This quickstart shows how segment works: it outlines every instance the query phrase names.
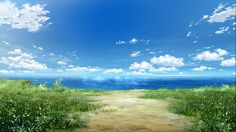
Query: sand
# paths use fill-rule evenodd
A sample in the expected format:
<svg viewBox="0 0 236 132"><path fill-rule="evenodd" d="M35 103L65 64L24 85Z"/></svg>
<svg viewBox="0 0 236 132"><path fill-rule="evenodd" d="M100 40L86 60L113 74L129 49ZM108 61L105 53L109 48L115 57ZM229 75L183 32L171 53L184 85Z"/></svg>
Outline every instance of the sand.
<svg viewBox="0 0 236 132"><path fill-rule="evenodd" d="M171 113L167 110L168 101L162 100L148 99L144 99L138 98L145 92L141 91L137 91L133 90L134 91L111 91L107 94L101 96L93 97L96 101L106 105L101 109L87 114L89 121L87 127L82 129L78 129L79 132L182 132L185 128L189 121L185 116L178 115Z"/></svg>

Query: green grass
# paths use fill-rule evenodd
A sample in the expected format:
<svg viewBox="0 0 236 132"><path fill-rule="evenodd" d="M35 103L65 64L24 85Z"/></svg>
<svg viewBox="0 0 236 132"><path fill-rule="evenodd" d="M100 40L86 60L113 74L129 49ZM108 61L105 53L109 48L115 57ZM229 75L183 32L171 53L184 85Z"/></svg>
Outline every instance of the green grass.
<svg viewBox="0 0 236 132"><path fill-rule="evenodd" d="M181 114L188 116L193 117L194 121L189 131L207 131L231 132L236 131L236 90L235 86L224 86L222 87L211 87L191 89L180 89L170 90L164 89L151 91L147 91L145 95L141 98L156 99L166 99L170 101L169 110L174 113Z"/></svg>
<svg viewBox="0 0 236 132"><path fill-rule="evenodd" d="M94 110L101 107L100 105L93 102L93 101L87 98L90 96L95 96L103 94L103 91L87 90L72 90L64 87L60 84L61 80L57 80L52 88L47 87L42 85L31 85L30 81L20 80L19 81L13 80L5 80L1 79L0 82L0 131L40 131L64 129L71 129L78 128L86 126L87 120L84 115L84 112Z"/></svg>

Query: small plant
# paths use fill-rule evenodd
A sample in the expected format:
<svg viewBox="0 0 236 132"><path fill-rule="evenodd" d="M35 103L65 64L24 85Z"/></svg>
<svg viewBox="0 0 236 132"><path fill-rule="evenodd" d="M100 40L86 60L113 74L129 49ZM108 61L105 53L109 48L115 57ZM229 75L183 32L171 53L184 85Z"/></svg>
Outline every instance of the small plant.
<svg viewBox="0 0 236 132"><path fill-rule="evenodd" d="M31 84L31 82L27 80L23 80L21 83L22 88L24 89L25 88L29 88Z"/></svg>
<svg viewBox="0 0 236 132"><path fill-rule="evenodd" d="M65 91L65 88L62 84L63 78L59 77L61 78L59 78L56 80L55 81L53 85L53 89L60 92Z"/></svg>

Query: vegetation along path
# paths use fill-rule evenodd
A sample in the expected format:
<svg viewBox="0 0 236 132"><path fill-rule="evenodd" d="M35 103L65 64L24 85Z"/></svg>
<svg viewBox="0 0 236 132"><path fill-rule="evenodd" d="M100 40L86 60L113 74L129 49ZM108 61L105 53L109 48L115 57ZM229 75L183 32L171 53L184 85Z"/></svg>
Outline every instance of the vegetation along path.
<svg viewBox="0 0 236 132"><path fill-rule="evenodd" d="M178 115L171 113L167 110L168 102L164 100L148 99L138 98L145 93L142 91L138 91L135 90L131 91L111 91L104 95L100 96L93 97L96 101L106 105L102 109L95 112L88 113L89 119L88 125L86 128L78 129L78 131L87 132L101 131L102 132L112 132L110 131L119 132L134 132L132 131L139 132L163 132L167 131L169 132L174 131L172 132L184 131L184 128L188 122L188 121L184 116Z"/></svg>

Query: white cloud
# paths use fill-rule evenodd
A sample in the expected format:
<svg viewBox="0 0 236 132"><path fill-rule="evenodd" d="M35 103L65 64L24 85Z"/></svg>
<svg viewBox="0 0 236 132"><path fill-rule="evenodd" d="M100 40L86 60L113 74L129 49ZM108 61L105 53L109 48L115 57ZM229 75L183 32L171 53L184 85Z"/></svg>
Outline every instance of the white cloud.
<svg viewBox="0 0 236 132"><path fill-rule="evenodd" d="M49 18L50 17L46 16L49 12L49 11L44 9L45 5L39 4L34 5L30 5L29 3L24 4L20 7L17 7L16 4L8 0L4 1L1 1L0 4L0 24L9 25L12 27L10 28L19 29L26 29L30 32L35 32L39 30L49 19Z"/></svg>
<svg viewBox="0 0 236 132"><path fill-rule="evenodd" d="M152 51L150 51L149 54L151 55L155 55L156 53Z"/></svg>
<svg viewBox="0 0 236 132"><path fill-rule="evenodd" d="M222 34L228 31L229 29L228 25L227 27L220 27L219 30L215 31L215 34Z"/></svg>
<svg viewBox="0 0 236 132"><path fill-rule="evenodd" d="M192 31L188 32L186 36L189 37L191 36L191 32Z"/></svg>
<svg viewBox="0 0 236 132"><path fill-rule="evenodd" d="M164 66L168 66L173 67L171 66L176 67L180 67L184 66L184 61L183 63L184 59L182 58L177 58L174 56L172 56L168 54L166 54L166 55L158 57L154 57L151 59L151 63L154 64Z"/></svg>
<svg viewBox="0 0 236 132"><path fill-rule="evenodd" d="M9 70L0 69L0 74L10 74L15 73L13 71Z"/></svg>
<svg viewBox="0 0 236 132"><path fill-rule="evenodd" d="M205 15L203 18L203 20L205 20L210 23L223 23L228 20L234 19L234 18L236 14L235 9L236 11L236 4L231 5L233 6L225 7L225 5L220 4L214 11L209 17L209 15Z"/></svg>
<svg viewBox="0 0 236 132"><path fill-rule="evenodd" d="M73 68L75 66L73 65L69 65L68 68Z"/></svg>
<svg viewBox="0 0 236 132"><path fill-rule="evenodd" d="M25 70L19 72L23 73L33 73L33 71Z"/></svg>
<svg viewBox="0 0 236 132"><path fill-rule="evenodd" d="M187 73L181 72L179 72L179 75L183 75Z"/></svg>
<svg viewBox="0 0 236 132"><path fill-rule="evenodd" d="M225 6L224 4L220 3L217 8L216 7L213 13L214 14L222 10Z"/></svg>
<svg viewBox="0 0 236 132"><path fill-rule="evenodd" d="M135 51L129 55L132 57L136 57L140 56L141 52L139 51Z"/></svg>
<svg viewBox="0 0 236 132"><path fill-rule="evenodd" d="M118 45L125 44L126 42L122 40L120 40L115 43Z"/></svg>
<svg viewBox="0 0 236 132"><path fill-rule="evenodd" d="M149 73L142 71L131 71L133 72L128 72L125 74L130 75L139 75L137 76L144 75L151 75L151 73Z"/></svg>
<svg viewBox="0 0 236 132"><path fill-rule="evenodd" d="M45 50L43 48L36 45L33 45L34 48L39 50L41 51Z"/></svg>
<svg viewBox="0 0 236 132"><path fill-rule="evenodd" d="M15 55L13 56L5 57L1 57L0 59L0 63L7 65L10 67L22 69L31 70L45 70L49 68L45 65L47 64L42 64L36 61L34 57L33 58L32 54L28 54L23 52L19 49L16 49L12 51L7 52L11 55Z"/></svg>
<svg viewBox="0 0 236 132"><path fill-rule="evenodd" d="M89 67L84 67L76 66L78 67L73 67L65 69L68 71L77 72L95 72L100 71L100 68L98 67L93 67L87 66Z"/></svg>
<svg viewBox="0 0 236 132"><path fill-rule="evenodd" d="M103 73L107 74L111 74L116 73L114 74L123 73L123 70L121 69L108 69Z"/></svg>
<svg viewBox="0 0 236 132"><path fill-rule="evenodd" d="M8 54L11 55L18 55L22 54L22 53L21 49L14 49L13 51L9 51Z"/></svg>
<svg viewBox="0 0 236 132"><path fill-rule="evenodd" d="M205 51L196 55L194 59L194 60L205 61L216 61L221 60L224 58L222 57L226 55L229 53L225 50L221 49L217 49L217 50L214 51L216 52Z"/></svg>
<svg viewBox="0 0 236 132"><path fill-rule="evenodd" d="M67 62L63 61L58 61L57 64L62 65L67 65Z"/></svg>
<svg viewBox="0 0 236 132"><path fill-rule="evenodd" d="M177 71L177 68L175 67L161 67L157 68L152 68L151 67L150 72L164 72Z"/></svg>
<svg viewBox="0 0 236 132"><path fill-rule="evenodd" d="M118 45L127 44L132 44L143 43L147 44L151 41L149 39L145 40L147 39L141 39L133 38L130 40L119 40L114 44Z"/></svg>
<svg viewBox="0 0 236 132"><path fill-rule="evenodd" d="M201 18L204 20L208 18L210 16L206 15L205 15Z"/></svg>
<svg viewBox="0 0 236 132"><path fill-rule="evenodd" d="M38 47L39 50L43 51L43 48L42 47Z"/></svg>
<svg viewBox="0 0 236 132"><path fill-rule="evenodd" d="M56 55L53 53L48 54L51 56L52 56Z"/></svg>
<svg viewBox="0 0 236 132"><path fill-rule="evenodd" d="M193 26L193 22L191 22L188 27L191 28Z"/></svg>
<svg viewBox="0 0 236 132"><path fill-rule="evenodd" d="M236 66L236 60L233 56L232 58L224 60L222 60L220 65L223 66L228 67L232 66Z"/></svg>
<svg viewBox="0 0 236 132"><path fill-rule="evenodd" d="M220 49L215 50L220 56L224 56L228 54L229 53L225 50L218 48Z"/></svg>
<svg viewBox="0 0 236 132"><path fill-rule="evenodd" d="M3 41L1 42L5 45L9 45L9 42L5 41Z"/></svg>
<svg viewBox="0 0 236 132"><path fill-rule="evenodd" d="M214 68L205 66L202 66L194 68L191 70L196 71L202 71L216 69Z"/></svg>
<svg viewBox="0 0 236 132"><path fill-rule="evenodd" d="M234 75L236 75L236 72L231 73Z"/></svg>
<svg viewBox="0 0 236 132"><path fill-rule="evenodd" d="M129 43L132 44L136 44L138 41L138 39L134 38L130 40Z"/></svg>
<svg viewBox="0 0 236 132"><path fill-rule="evenodd" d="M141 69L146 70L152 68L152 64L149 63L145 61L144 61L140 63L135 62L132 64L131 65L129 68L129 69L134 70L140 70Z"/></svg>

